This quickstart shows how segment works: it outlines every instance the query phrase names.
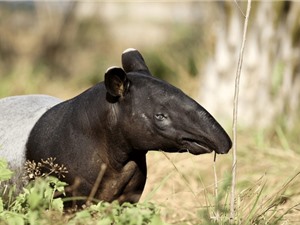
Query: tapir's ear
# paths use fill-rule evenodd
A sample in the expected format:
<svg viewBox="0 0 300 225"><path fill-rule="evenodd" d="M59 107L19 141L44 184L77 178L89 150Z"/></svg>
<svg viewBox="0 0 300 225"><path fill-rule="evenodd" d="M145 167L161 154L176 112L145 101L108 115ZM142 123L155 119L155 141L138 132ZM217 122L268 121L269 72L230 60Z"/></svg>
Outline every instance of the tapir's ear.
<svg viewBox="0 0 300 225"><path fill-rule="evenodd" d="M111 67L106 71L105 76L105 85L108 93L113 96L116 97L120 97L125 95L129 87L129 82L127 78L127 76L125 72L122 68L116 67Z"/></svg>
<svg viewBox="0 0 300 225"><path fill-rule="evenodd" d="M142 73L147 75L151 75L151 74L141 54L138 50L132 48L128 48L130 49L125 50L122 55L122 65L124 69L127 73L132 72L142 72Z"/></svg>

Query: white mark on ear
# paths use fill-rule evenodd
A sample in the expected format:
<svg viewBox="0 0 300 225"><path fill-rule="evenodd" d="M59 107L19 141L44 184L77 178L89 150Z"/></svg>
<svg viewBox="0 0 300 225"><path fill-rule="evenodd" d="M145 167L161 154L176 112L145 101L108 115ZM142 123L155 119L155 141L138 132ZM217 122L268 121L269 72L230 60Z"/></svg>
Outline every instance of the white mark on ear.
<svg viewBox="0 0 300 225"><path fill-rule="evenodd" d="M116 66L112 66L108 68L105 73L106 73L110 70L116 68L120 68Z"/></svg>
<svg viewBox="0 0 300 225"><path fill-rule="evenodd" d="M133 48L129 48L125 50L122 54L133 51L137 51L137 50Z"/></svg>

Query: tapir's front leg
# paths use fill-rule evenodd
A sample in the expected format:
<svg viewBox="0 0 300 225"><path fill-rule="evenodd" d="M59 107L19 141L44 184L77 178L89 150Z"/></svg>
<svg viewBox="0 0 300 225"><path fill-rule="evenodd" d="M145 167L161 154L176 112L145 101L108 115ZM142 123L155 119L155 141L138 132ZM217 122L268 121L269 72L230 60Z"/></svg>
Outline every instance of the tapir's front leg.
<svg viewBox="0 0 300 225"><path fill-rule="evenodd" d="M146 179L146 168L145 166L145 170L141 170L141 168L133 161L129 161L123 169L125 171L122 173L122 177L124 173L124 178L126 177L126 172L128 176L126 181L124 180L123 186L120 186L121 194L118 198L119 203L128 202L134 203L138 202L142 194L145 185Z"/></svg>
<svg viewBox="0 0 300 225"><path fill-rule="evenodd" d="M98 192L99 193L97 197L110 202L117 199L121 203L126 202L135 203L139 201L145 185L147 172L146 169L146 163L145 159L141 161L130 161L124 166L120 172L116 173L117 172L107 171L108 175L104 181L100 186ZM112 172L114 174L108 174Z"/></svg>

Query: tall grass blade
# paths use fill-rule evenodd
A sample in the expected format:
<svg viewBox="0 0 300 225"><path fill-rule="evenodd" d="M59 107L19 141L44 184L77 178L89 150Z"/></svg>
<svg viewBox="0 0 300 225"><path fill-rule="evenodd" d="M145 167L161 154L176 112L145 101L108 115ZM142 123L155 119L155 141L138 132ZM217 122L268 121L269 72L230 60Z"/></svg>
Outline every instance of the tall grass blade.
<svg viewBox="0 0 300 225"><path fill-rule="evenodd" d="M193 195L198 202L198 198L196 194L191 187L187 179L179 170L172 160L163 152L164 156L170 161L177 173L181 176L187 187ZM199 203L200 205L200 202Z"/></svg>
<svg viewBox="0 0 300 225"><path fill-rule="evenodd" d="M247 30L249 17L251 8L251 0L248 0L247 9L244 24L243 37L240 51L239 56L236 74L234 94L233 111L233 123L232 127L233 133L233 146L232 153L233 157L232 168L232 181L231 192L230 211L230 221L233 225L235 218L235 193L236 177L237 155L237 122L238 108L238 104L239 88L241 72L243 61L243 56L246 39Z"/></svg>
<svg viewBox="0 0 300 225"><path fill-rule="evenodd" d="M258 210L257 208L259 200L261 197L266 184L265 182L260 189L259 193L258 194L255 199L255 201L248 215L245 220L245 224L250 224L250 221L253 221L253 217L257 211Z"/></svg>
<svg viewBox="0 0 300 225"><path fill-rule="evenodd" d="M153 197L157 192L166 182L170 177L172 174L173 173L169 173L168 175L164 177L162 181L155 187L154 188L150 193L148 193L144 200L144 202L148 202L149 200L153 198Z"/></svg>
<svg viewBox="0 0 300 225"><path fill-rule="evenodd" d="M279 139L281 145L285 150L289 150L291 149L289 145L288 141L281 127L279 126L277 126L276 129L276 133Z"/></svg>

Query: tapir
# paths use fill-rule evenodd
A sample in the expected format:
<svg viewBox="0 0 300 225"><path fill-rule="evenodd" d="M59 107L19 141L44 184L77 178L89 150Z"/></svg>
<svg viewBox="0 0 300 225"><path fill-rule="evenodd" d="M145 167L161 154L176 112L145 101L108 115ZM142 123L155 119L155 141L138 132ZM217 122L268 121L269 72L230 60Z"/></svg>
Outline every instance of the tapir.
<svg viewBox="0 0 300 225"><path fill-rule="evenodd" d="M187 152L196 155L213 152L224 154L230 150L232 144L229 136L217 121L199 104L180 90L168 83L153 76L140 52L134 49L128 49L122 53L122 67L109 67L104 76L104 81L97 84L75 97L66 101L62 101L50 96L33 95L27 96L10 97L0 100L0 122L2 134L9 134L12 128L17 129L28 121L32 121L22 138L22 142L17 150L20 162L14 168L20 167L21 162L28 160L39 162L50 157L55 158L57 164L66 166L68 172L63 180L72 186L75 180L80 181L76 187L75 196L89 196L101 171L102 165L106 166L105 172L98 185L93 197L97 199L110 202L116 200L120 202L138 202L143 191L147 176L146 155L149 150L159 150L167 152ZM19 132L9 139L7 135L0 138L0 156L14 154L13 151L1 154L7 150L7 145L12 145L23 135ZM12 118L13 127L5 127L8 118ZM27 107L20 116L19 105L23 105ZM18 114L21 119L14 120L14 114ZM31 101L36 101L31 108ZM36 116L32 119L34 112ZM15 157L5 157L11 159ZM12 164L17 162L8 162Z"/></svg>

